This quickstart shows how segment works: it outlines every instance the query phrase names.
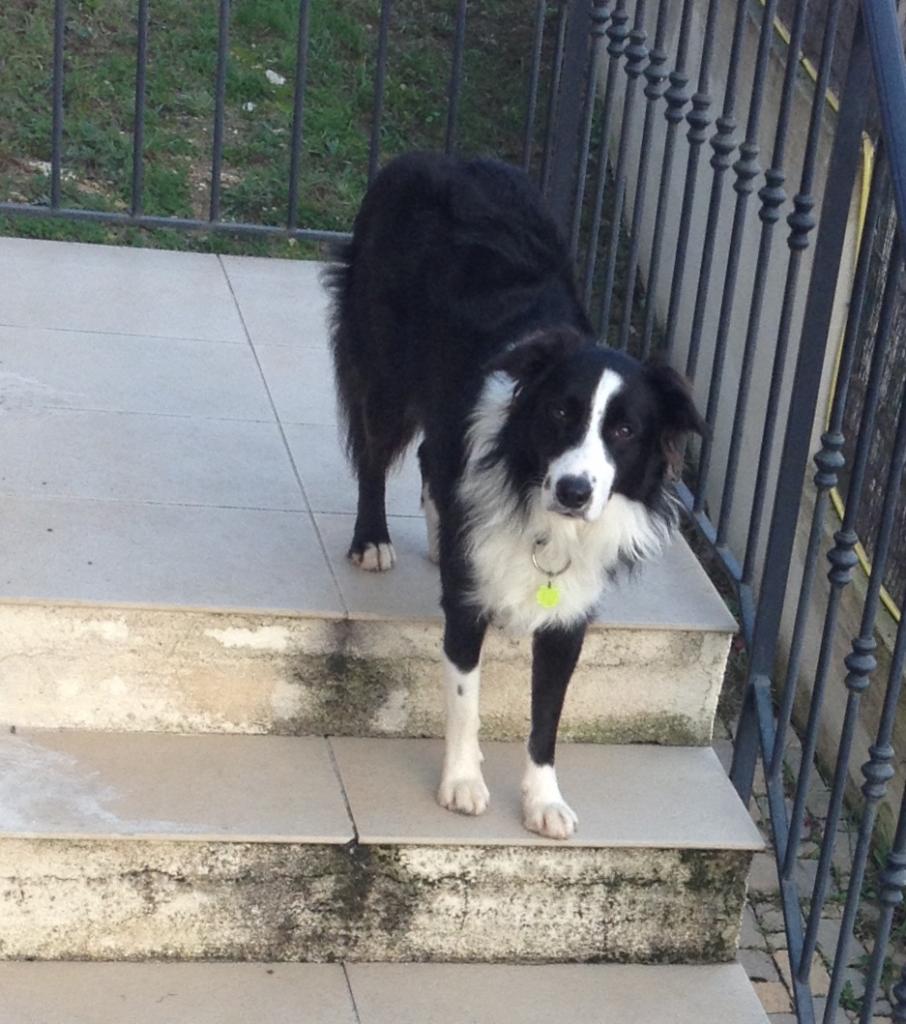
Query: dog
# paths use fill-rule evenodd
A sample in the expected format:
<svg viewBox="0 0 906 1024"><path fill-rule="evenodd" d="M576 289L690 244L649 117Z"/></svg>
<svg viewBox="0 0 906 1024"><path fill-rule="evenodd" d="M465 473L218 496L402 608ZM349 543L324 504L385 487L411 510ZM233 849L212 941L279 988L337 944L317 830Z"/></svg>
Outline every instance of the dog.
<svg viewBox="0 0 906 1024"><path fill-rule="evenodd" d="M706 429L683 379L668 366L643 365L627 354L599 346L577 293L569 254L538 192L524 173L500 162L409 153L392 161L374 178L357 216L351 241L340 250L326 280L333 299L331 345L348 454L358 482L357 514L348 559L365 571L387 571L396 562L385 513L385 475L418 434L429 555L439 563L444 617L443 674L447 721L439 804L452 811L477 816L489 807L479 744L479 677L482 640L491 624L533 636L531 731L522 788L524 826L547 838L568 839L578 819L561 794L554 766L558 726L568 684L580 654L589 618L610 576L662 550L676 524L679 510L669 487L686 434Z"/></svg>

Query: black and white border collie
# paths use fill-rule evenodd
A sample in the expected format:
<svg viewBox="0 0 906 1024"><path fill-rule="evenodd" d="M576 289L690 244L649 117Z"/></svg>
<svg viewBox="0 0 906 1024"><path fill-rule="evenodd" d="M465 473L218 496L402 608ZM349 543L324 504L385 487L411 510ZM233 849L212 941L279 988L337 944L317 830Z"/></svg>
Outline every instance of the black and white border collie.
<svg viewBox="0 0 906 1024"><path fill-rule="evenodd" d="M588 619L610 575L660 551L677 520L668 485L684 433L705 429L683 381L670 367L643 365L627 355L598 346L575 289L569 256L537 192L523 173L497 162L412 153L392 161L376 178L363 201L351 240L327 278L334 294L332 348L350 458L358 480L357 516L348 557L363 570L389 571L395 559L385 515L385 475L418 433L429 555L439 562L445 623L442 660L447 713L446 748L438 799L445 808L465 814L482 814L489 802L479 745L479 669L482 640L490 623L533 635L532 719L523 789L524 826L549 838L567 839L577 827L577 817L561 796L554 768L556 736L565 692L580 653Z"/></svg>

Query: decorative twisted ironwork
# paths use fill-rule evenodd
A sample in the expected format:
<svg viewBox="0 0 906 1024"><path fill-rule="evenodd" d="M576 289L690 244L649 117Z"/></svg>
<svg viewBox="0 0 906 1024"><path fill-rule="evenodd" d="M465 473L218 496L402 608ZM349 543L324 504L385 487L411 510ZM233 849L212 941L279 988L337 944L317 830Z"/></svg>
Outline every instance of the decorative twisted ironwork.
<svg viewBox="0 0 906 1024"><path fill-rule="evenodd" d="M660 270L667 205L670 199L677 129L683 119L686 106L689 102L688 84L689 80L685 70L690 38L691 22L694 0L684 0L681 15L675 67L668 75L669 85L663 94L666 102L665 116L667 123L665 145L655 218L651 257L649 267L642 339L642 348L645 355L650 353L655 320L656 296Z"/></svg>
<svg viewBox="0 0 906 1024"><path fill-rule="evenodd" d="M628 346L631 327L635 288L638 269L641 225L646 199L651 152L651 136L653 131L657 102L666 90L667 75L666 68L667 56L664 46L669 0L660 0L653 47L648 53L648 63L644 72L646 83L644 94L647 101L640 147L640 164L636 182L636 189L630 233L630 248L627 262L624 307L618 347L625 350Z"/></svg>
<svg viewBox="0 0 906 1024"><path fill-rule="evenodd" d="M594 108L598 85L598 72L603 44L606 33L606 26L611 17L610 0L595 0L589 13L590 21L589 31L590 43L585 89L583 120L583 133L578 168L570 238L570 250L574 261L577 256L590 148Z"/></svg>
<svg viewBox="0 0 906 1024"><path fill-rule="evenodd" d="M856 350L862 323L871 257L880 209L878 181L882 160L878 159L875 165L868 208L857 262L846 332L840 352L836 383L827 428L821 436L821 449L815 457L817 493L805 561L802 584L793 627L773 750L768 768L769 779L779 779L787 733L801 665L807 624L830 490L836 486L840 472L845 466L843 423L856 357ZM855 529L848 527L838 531L834 538L835 544L828 556L831 564L828 577L832 586L846 586L858 559L855 552L857 539ZM760 462L760 475L767 471Z"/></svg>
<svg viewBox="0 0 906 1024"><path fill-rule="evenodd" d="M881 913L867 976L860 1024L866 1024L870 1021L883 970L895 912L903 903L906 886L906 790L904 790L894 840L881 875L879 898ZM904 965L899 982L893 986L891 994L893 1004L892 1019L900 1024L906 1021L906 965ZM906 657L898 661L895 654L894 664L898 666L901 679L905 667ZM901 622L898 637L906 636L906 617ZM903 644L903 654L906 655L906 644Z"/></svg>
<svg viewBox="0 0 906 1024"><path fill-rule="evenodd" d="M647 0L637 0L633 25L629 35L629 44L625 47L627 81L625 91L622 123L615 170L610 235L598 323L599 331L602 335L608 330L622 225L622 218L626 187L626 165L628 157L628 144L632 134L638 82L648 58L647 35L644 25L647 5Z"/></svg>
<svg viewBox="0 0 906 1024"><path fill-rule="evenodd" d="M871 364L842 528L835 536L835 544L828 556L832 566L829 576L831 584L807 725L802 750L802 763L790 820L789 835L784 857L784 877L790 879L795 867L818 736L820 717L827 685L842 589L850 582L852 569L857 561L854 549L857 542L855 527L861 503L864 481L880 398L883 373L891 326L899 267L894 265L888 273ZM829 814L828 827L834 824Z"/></svg>
<svg viewBox="0 0 906 1024"><path fill-rule="evenodd" d="M724 174L731 164L731 157L738 144L735 137L737 125L735 110L741 50L748 6L747 0L738 0L736 10L722 111L715 124L717 130L711 140L713 177L697 288L686 361L686 374L689 379L695 379L705 313L707 306L717 231L721 208Z"/></svg>
<svg viewBox="0 0 906 1024"><path fill-rule="evenodd" d="M733 187L737 194L715 342L710 384L705 419L712 428L716 422L742 246L745 231L747 203L760 169L757 138L766 81L772 29L777 0L767 0L764 6L750 99L745 140L740 148L740 157L733 166L736 177ZM712 437L706 436L702 441L699 460L699 469L694 508L699 512L704 506L713 448ZM744 405L750 379L757 333L750 317L743 357L737 406ZM753 310L760 310L770 252L768 241L762 235L753 287ZM723 489L717 535L718 544L725 544L728 524L728 495L732 495L736 468L729 456L726 466L727 485ZM742 421L737 408L731 440L731 449L742 441L738 436ZM784 85L790 74L790 61L795 73L795 55L790 51ZM778 120L778 139L784 111L783 103ZM798 0L797 15L807 1Z"/></svg>
<svg viewBox="0 0 906 1024"><path fill-rule="evenodd" d="M825 28L799 187L787 222L791 229L787 243L790 250L765 418L743 564L742 581L751 586L754 575L776 427L789 343L793 310L798 290L802 253L810 244L809 236L816 223L812 213L815 203L812 193L818 150L835 47L841 5L840 0L831 0L825 13ZM779 730L781 741L787 724L781 721ZM848 379L842 388L845 396Z"/></svg>
<svg viewBox="0 0 906 1024"><path fill-rule="evenodd" d="M690 127L687 136L689 145L682 203L667 318L665 345L667 356L672 353L675 343L679 307L687 258L688 244L697 183L699 157L702 145L707 137L707 128L710 123L709 113L711 98L707 91L713 54L719 0L711 0L707 10L697 88L692 98L692 106L685 117Z"/></svg>
<svg viewBox="0 0 906 1024"><path fill-rule="evenodd" d="M664 39L666 27L666 18L669 7L669 0L662 0L659 10L658 21L655 32L655 41L649 53L649 62L644 72L647 83L643 93L648 100L655 101L663 96L667 88L668 74L666 67L668 56L664 46Z"/></svg>
<svg viewBox="0 0 906 1024"><path fill-rule="evenodd" d="M609 59L597 156L597 175L589 241L585 269L583 295L586 307L590 306L591 302L603 211L604 197L607 179L608 151L619 62L627 45L629 30L628 26L629 16L626 10L626 0L616 0L616 4L610 15L610 22L606 31L609 41L607 48Z"/></svg>
<svg viewBox="0 0 906 1024"><path fill-rule="evenodd" d="M906 459L906 397L905 393L901 400L897 426L885 488L880 523L873 553L873 565L863 609L859 635L853 639L851 653L845 658L847 703L838 747L836 765L804 946L799 969L800 978L807 978L817 939L817 931L826 893L836 835L842 809L862 693L867 690L877 666L875 629L885 568L890 549ZM900 681L895 679L888 688L887 699L895 700L882 716L877 745L871 750L872 757L863 769L866 779L863 791L866 799L863 809L828 997L829 1004L837 1005L843 987L855 917L859 903L879 801L893 772L890 765L893 755L890 745ZM900 249L895 247L887 285L895 291L900 275Z"/></svg>

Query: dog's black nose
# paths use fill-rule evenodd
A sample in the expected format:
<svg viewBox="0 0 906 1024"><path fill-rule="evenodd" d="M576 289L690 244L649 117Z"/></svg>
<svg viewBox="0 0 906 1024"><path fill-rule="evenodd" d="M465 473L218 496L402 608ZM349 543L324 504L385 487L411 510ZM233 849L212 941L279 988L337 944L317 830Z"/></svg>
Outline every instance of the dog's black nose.
<svg viewBox="0 0 906 1024"><path fill-rule="evenodd" d="M569 475L560 478L557 482L555 492L557 500L563 507L575 511L582 509L590 501L592 493L592 485L587 476Z"/></svg>

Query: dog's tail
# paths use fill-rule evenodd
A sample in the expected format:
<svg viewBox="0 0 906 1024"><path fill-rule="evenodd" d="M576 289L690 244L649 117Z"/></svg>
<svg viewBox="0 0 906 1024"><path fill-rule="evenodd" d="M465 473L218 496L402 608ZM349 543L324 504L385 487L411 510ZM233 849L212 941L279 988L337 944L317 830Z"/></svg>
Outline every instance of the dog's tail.
<svg viewBox="0 0 906 1024"><path fill-rule="evenodd" d="M357 246L354 239L336 244L331 251L331 262L322 273L322 281L331 298L331 310L329 319L330 339L341 425L344 430L347 454L354 457L358 434L351 427L351 419L363 393L362 386L357 368L359 362L356 358L357 343L355 326L354 281Z"/></svg>

